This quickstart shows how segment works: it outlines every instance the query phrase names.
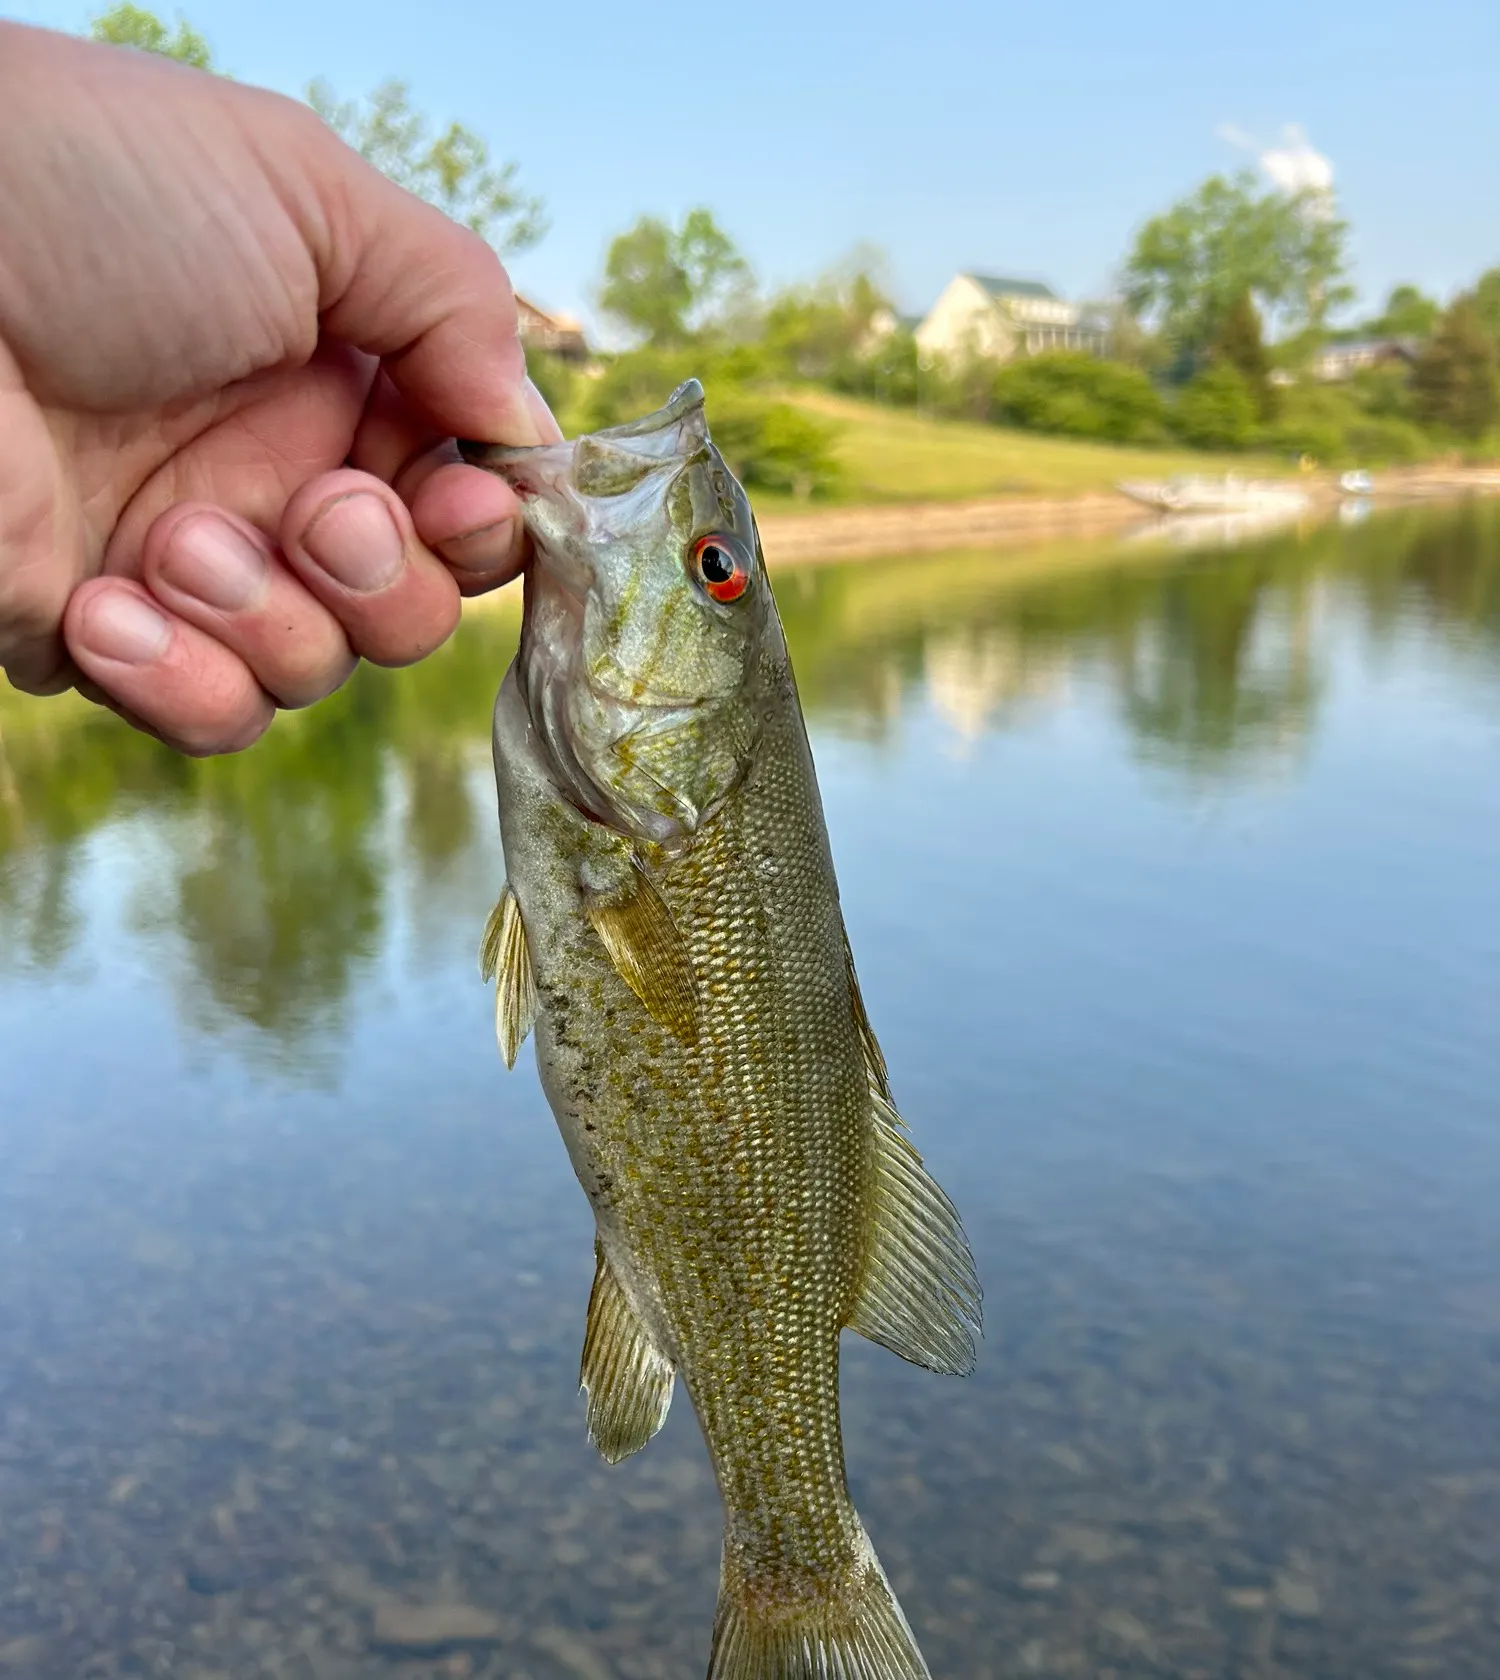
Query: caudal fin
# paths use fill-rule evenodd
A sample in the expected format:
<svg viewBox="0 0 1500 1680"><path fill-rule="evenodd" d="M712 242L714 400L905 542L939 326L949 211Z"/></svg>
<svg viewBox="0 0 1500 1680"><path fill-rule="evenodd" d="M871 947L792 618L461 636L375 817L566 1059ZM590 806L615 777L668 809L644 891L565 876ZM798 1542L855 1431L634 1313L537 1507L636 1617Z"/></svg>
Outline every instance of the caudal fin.
<svg viewBox="0 0 1500 1680"><path fill-rule="evenodd" d="M708 1680L931 1680L930 1673L867 1537L860 1531L860 1560L842 1586L830 1589L830 1595L787 1605L756 1591L753 1583L721 1582Z"/></svg>

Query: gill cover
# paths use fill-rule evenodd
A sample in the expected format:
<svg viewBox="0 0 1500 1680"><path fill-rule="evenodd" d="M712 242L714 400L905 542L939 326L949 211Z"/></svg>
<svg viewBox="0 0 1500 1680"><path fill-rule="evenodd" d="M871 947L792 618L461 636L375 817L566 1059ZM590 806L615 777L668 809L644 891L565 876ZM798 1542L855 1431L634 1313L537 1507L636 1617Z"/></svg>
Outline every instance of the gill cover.
<svg viewBox="0 0 1500 1680"><path fill-rule="evenodd" d="M660 409L636 421L536 449L461 443L463 458L502 477L517 491L536 554L528 574L518 678L531 722L558 789L587 814L633 839L672 845L690 836L742 777L758 735L756 693L765 655L785 657L749 502L710 439L700 383L690 379Z"/></svg>

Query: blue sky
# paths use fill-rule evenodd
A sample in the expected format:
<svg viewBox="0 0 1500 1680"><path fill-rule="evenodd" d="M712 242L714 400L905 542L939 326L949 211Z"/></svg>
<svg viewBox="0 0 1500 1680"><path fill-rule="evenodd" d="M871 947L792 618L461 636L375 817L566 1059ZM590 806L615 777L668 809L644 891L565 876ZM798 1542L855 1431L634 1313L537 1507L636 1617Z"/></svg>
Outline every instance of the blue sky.
<svg viewBox="0 0 1500 1680"><path fill-rule="evenodd" d="M710 204L768 285L818 273L863 240L883 248L901 307L921 311L955 270L970 268L1043 277L1070 295L1101 295L1139 223L1211 171L1236 166L1295 123L1332 167L1342 210L1353 225L1354 277L1366 299L1407 278L1443 295L1500 259L1500 5L1494 0L1431 0L1423 6L1336 0L1275 0L1257 7L1161 0L1077 0L1069 7L947 0L895 7L886 0L758 0L752 5L576 1L551 8L462 0L420 7L377 0L190 0L182 8L233 75L295 93L321 73L343 94L362 92L393 72L407 78L424 109L475 126L546 200L553 227L542 244L512 264L517 285L542 303L587 314L608 238L644 211L675 215L695 202ZM74 28L97 6L28 0L7 15Z"/></svg>

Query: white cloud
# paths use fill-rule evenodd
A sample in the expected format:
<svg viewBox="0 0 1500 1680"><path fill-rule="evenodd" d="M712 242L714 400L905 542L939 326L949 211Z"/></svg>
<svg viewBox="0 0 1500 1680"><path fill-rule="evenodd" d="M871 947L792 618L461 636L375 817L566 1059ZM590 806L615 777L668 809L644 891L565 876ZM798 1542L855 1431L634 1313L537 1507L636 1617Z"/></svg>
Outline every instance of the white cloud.
<svg viewBox="0 0 1500 1680"><path fill-rule="evenodd" d="M1266 145L1236 124L1225 121L1215 131L1219 139L1236 150L1254 154L1263 172L1276 187L1289 195L1306 192L1324 203L1331 203L1335 171L1331 161L1311 145L1303 128L1296 123L1284 126L1277 144Z"/></svg>
<svg viewBox="0 0 1500 1680"><path fill-rule="evenodd" d="M1333 166L1328 158L1313 148L1300 126L1291 123L1283 131L1281 145L1263 150L1259 158L1261 167L1274 184L1289 194L1307 191L1322 195L1331 193L1334 180Z"/></svg>

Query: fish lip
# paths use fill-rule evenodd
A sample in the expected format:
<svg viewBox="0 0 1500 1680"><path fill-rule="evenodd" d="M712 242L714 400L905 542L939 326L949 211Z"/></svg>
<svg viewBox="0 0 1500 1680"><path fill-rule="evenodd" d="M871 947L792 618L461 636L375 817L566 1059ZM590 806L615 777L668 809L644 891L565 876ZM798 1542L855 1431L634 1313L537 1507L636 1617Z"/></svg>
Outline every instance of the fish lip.
<svg viewBox="0 0 1500 1680"><path fill-rule="evenodd" d="M676 425L704 404L704 390L699 379L689 378L678 385L662 407L638 419L599 429L586 436L608 439L633 439L651 436ZM470 439L458 439L456 444L461 457L467 464L494 471L521 464L548 451L572 447L578 439L530 446L496 444Z"/></svg>

